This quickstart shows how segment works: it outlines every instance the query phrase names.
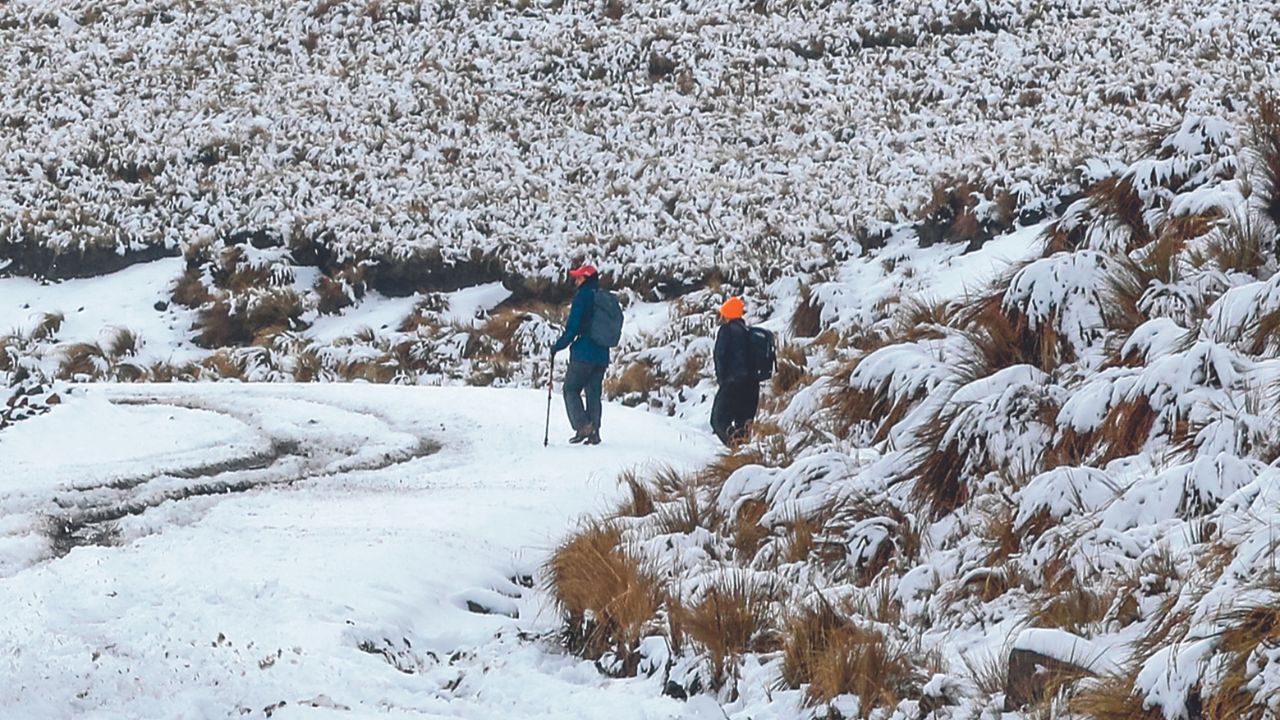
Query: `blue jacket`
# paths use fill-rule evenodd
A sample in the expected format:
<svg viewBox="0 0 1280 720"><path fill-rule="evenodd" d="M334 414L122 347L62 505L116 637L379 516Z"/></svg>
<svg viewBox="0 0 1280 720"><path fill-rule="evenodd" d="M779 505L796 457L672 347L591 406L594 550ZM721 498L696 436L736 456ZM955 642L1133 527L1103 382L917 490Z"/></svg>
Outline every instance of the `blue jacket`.
<svg viewBox="0 0 1280 720"><path fill-rule="evenodd" d="M610 361L609 349L598 344L585 335L587 328L586 324L593 306L594 291L598 289L598 278L589 278L578 290L573 300L564 332L552 348L553 354L570 347L570 360L593 365L608 365Z"/></svg>

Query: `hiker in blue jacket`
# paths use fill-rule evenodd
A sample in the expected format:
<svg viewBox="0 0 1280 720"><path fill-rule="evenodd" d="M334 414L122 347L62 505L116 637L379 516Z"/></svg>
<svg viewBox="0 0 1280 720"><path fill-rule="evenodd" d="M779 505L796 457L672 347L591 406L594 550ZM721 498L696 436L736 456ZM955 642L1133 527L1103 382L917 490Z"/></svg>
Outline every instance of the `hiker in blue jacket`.
<svg viewBox="0 0 1280 720"><path fill-rule="evenodd" d="M597 268L588 264L571 270L569 274L574 280L578 288L572 304L564 332L552 348L552 355L565 349L570 348L570 361L563 383L563 392L568 419L576 434L568 442L595 445L601 442L599 434L602 410L602 383L610 358L609 349L587 337L587 327L599 281ZM582 400L585 391L585 408Z"/></svg>

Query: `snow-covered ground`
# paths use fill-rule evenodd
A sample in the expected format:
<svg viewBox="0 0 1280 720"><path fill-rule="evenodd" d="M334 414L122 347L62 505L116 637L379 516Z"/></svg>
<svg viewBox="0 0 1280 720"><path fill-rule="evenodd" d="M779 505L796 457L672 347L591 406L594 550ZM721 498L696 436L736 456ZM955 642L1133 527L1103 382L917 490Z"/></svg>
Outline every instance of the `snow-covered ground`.
<svg viewBox="0 0 1280 720"><path fill-rule="evenodd" d="M569 447L558 396L552 409L552 444L542 447L547 395L535 391L371 386L273 386L222 384L76 387L62 406L0 434L0 715L7 718L442 717L696 718L703 702L687 705L662 697L653 680L606 681L591 664L562 655L547 637L559 619L540 589L523 586L580 513L603 510L617 496L616 475L625 468L662 462L688 468L712 456L713 445L701 428L638 410L606 407L603 446Z"/></svg>

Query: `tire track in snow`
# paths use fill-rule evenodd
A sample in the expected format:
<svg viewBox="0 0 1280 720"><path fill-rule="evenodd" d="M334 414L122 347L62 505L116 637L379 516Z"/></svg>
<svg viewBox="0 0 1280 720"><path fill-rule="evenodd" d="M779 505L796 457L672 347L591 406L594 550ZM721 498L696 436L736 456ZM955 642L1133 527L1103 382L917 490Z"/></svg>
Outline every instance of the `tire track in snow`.
<svg viewBox="0 0 1280 720"><path fill-rule="evenodd" d="M235 407L206 398L199 399L127 395L110 399L114 404L173 407L217 413L244 423L266 439L267 449L228 459L169 468L161 472L132 474L95 484L63 488L51 501L55 508L43 511L43 534L48 538L52 559L61 558L75 548L88 545L108 546L120 543L117 521L132 516L139 516L162 505L213 496L238 494L258 489L356 472L375 472L434 454L441 448L434 440L419 436L408 437L386 452L367 453L367 443L343 444L325 442L334 438L313 419L317 431L294 438L268 428L258 418L265 411L259 407ZM370 443L407 435L385 419L367 411L358 411L335 404L273 396L265 399L265 404L285 402L294 408L312 406L377 425L373 431L362 433Z"/></svg>

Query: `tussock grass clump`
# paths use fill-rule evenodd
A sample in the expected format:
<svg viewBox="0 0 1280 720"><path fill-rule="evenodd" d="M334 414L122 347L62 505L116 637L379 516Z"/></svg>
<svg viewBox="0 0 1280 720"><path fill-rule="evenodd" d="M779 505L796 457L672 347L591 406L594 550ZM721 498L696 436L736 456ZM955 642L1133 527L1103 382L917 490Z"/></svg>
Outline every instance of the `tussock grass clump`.
<svg viewBox="0 0 1280 720"><path fill-rule="evenodd" d="M1108 677L1086 684L1075 693L1068 704L1070 710L1093 720L1164 720L1164 715L1160 708L1155 706L1148 707L1145 699L1134 690L1136 674L1130 676Z"/></svg>
<svg viewBox="0 0 1280 720"><path fill-rule="evenodd" d="M173 301L180 305L191 308L198 308L213 300L214 296L203 280L202 273L198 267L188 266L175 284L171 294Z"/></svg>
<svg viewBox="0 0 1280 720"><path fill-rule="evenodd" d="M1228 611L1219 619L1225 627L1220 637L1218 653L1225 657L1216 675L1203 691L1202 706L1203 717L1209 720L1265 720L1274 716L1274 708L1266 697L1259 697L1260 692L1249 687L1258 671L1258 664L1267 662L1265 655L1260 657L1259 650L1270 650L1280 643L1280 607L1273 603Z"/></svg>
<svg viewBox="0 0 1280 720"><path fill-rule="evenodd" d="M1254 103L1255 111L1251 121L1252 144L1258 155L1260 173L1264 181L1262 189L1264 212L1275 227L1280 227L1280 98L1273 92L1263 92L1258 93Z"/></svg>
<svg viewBox="0 0 1280 720"><path fill-rule="evenodd" d="M314 289L318 297L317 310L322 314L335 314L353 305L364 296L367 289L364 266L357 264L342 268L331 275L322 275L316 282Z"/></svg>
<svg viewBox="0 0 1280 720"><path fill-rule="evenodd" d="M29 339L36 342L40 342L53 339L59 332L65 320L65 316L60 312L55 312L51 313L41 313L37 319L29 334Z"/></svg>
<svg viewBox="0 0 1280 720"><path fill-rule="evenodd" d="M799 291L799 300L790 319L790 328L793 335L798 338L813 338L822 332L822 305L814 295L811 287L807 284L801 284Z"/></svg>
<svg viewBox="0 0 1280 720"><path fill-rule="evenodd" d="M797 688L806 686L806 699L811 706L827 703L842 695L856 695L860 701L860 717L867 718L878 708L889 709L896 707L901 700L919 697L922 685L941 664L937 655L907 643L887 637L882 630L859 624L821 596L790 614L785 621L785 638L782 659L781 683L784 687ZM883 614L887 621L894 617L892 612Z"/></svg>
<svg viewBox="0 0 1280 720"><path fill-rule="evenodd" d="M604 388L605 396L611 399L620 398L624 405L634 406L647 402L650 396L659 389L661 380L657 371L652 363L642 360L630 364L620 373L607 377Z"/></svg>
<svg viewBox="0 0 1280 720"><path fill-rule="evenodd" d="M101 346L105 355L115 361L128 356L136 355L142 344L140 336L135 332L127 328L119 327L111 329L108 333L105 341Z"/></svg>
<svg viewBox="0 0 1280 720"><path fill-rule="evenodd" d="M1092 631L1106 618L1116 598L1116 593L1096 592L1088 588L1076 586L1069 589L1065 592L1052 595L1036 606L1030 617L1032 624L1036 627L1064 629L1077 635L1088 636L1094 634Z"/></svg>
<svg viewBox="0 0 1280 720"><path fill-rule="evenodd" d="M812 379L807 370L807 363L804 348L797 344L791 343L785 343L778 349L776 369L770 383L774 397L783 397L791 393L800 387L809 383Z"/></svg>
<svg viewBox="0 0 1280 720"><path fill-rule="evenodd" d="M107 355L99 345L91 343L74 343L60 347L61 358L58 367L56 376L60 379L68 380L73 379L102 379L109 370L111 364Z"/></svg>
<svg viewBox="0 0 1280 720"><path fill-rule="evenodd" d="M617 524L597 521L586 525L555 550L545 568L550 591L565 615L564 642L571 651L596 660L608 652L613 652L622 662L621 675L635 675L639 659L635 652L640 639L654 627L666 596L665 590L656 573L632 554L620 548L621 530Z"/></svg>
<svg viewBox="0 0 1280 720"><path fill-rule="evenodd" d="M652 515L655 510L654 488L647 482L641 479L633 469L622 472L618 483L626 485L629 491L629 496L615 513L620 516L641 518Z"/></svg>
<svg viewBox="0 0 1280 720"><path fill-rule="evenodd" d="M1251 211L1246 210L1232 215L1215 225L1214 230L1203 243L1188 253L1188 264L1200 268L1211 266L1223 272L1237 272L1265 278L1267 265L1275 248L1274 236L1268 236L1268 221Z"/></svg>
<svg viewBox="0 0 1280 720"><path fill-rule="evenodd" d="M768 508L767 504L761 500L751 498L739 507L732 520L732 531L733 543L739 562L748 563L754 558L762 543L771 533L770 529L760 522Z"/></svg>
<svg viewBox="0 0 1280 720"><path fill-rule="evenodd" d="M718 689L731 680L736 680L736 666L742 655L749 651L764 652L777 647L778 639L774 630L773 595L772 589L740 572L734 572L715 580L702 594L701 598L690 607L679 609L680 624L686 636L706 652L711 665L713 687Z"/></svg>
<svg viewBox="0 0 1280 720"><path fill-rule="evenodd" d="M1059 339L1052 325L1046 325L1041 333L1032 332L1024 314L1006 312L1004 305L1004 292L1000 291L974 300L959 309L959 323L970 349L969 355L962 363L966 378L975 379L1014 365L1029 364L1045 369L1053 369L1062 358L1058 357Z"/></svg>
<svg viewBox="0 0 1280 720"><path fill-rule="evenodd" d="M243 346L251 344L267 344L275 334L299 327L305 305L302 296L291 288L276 288L261 292L234 295L227 299L218 299L201 307L196 324L198 332L196 340L200 346L211 349L229 346Z"/></svg>

